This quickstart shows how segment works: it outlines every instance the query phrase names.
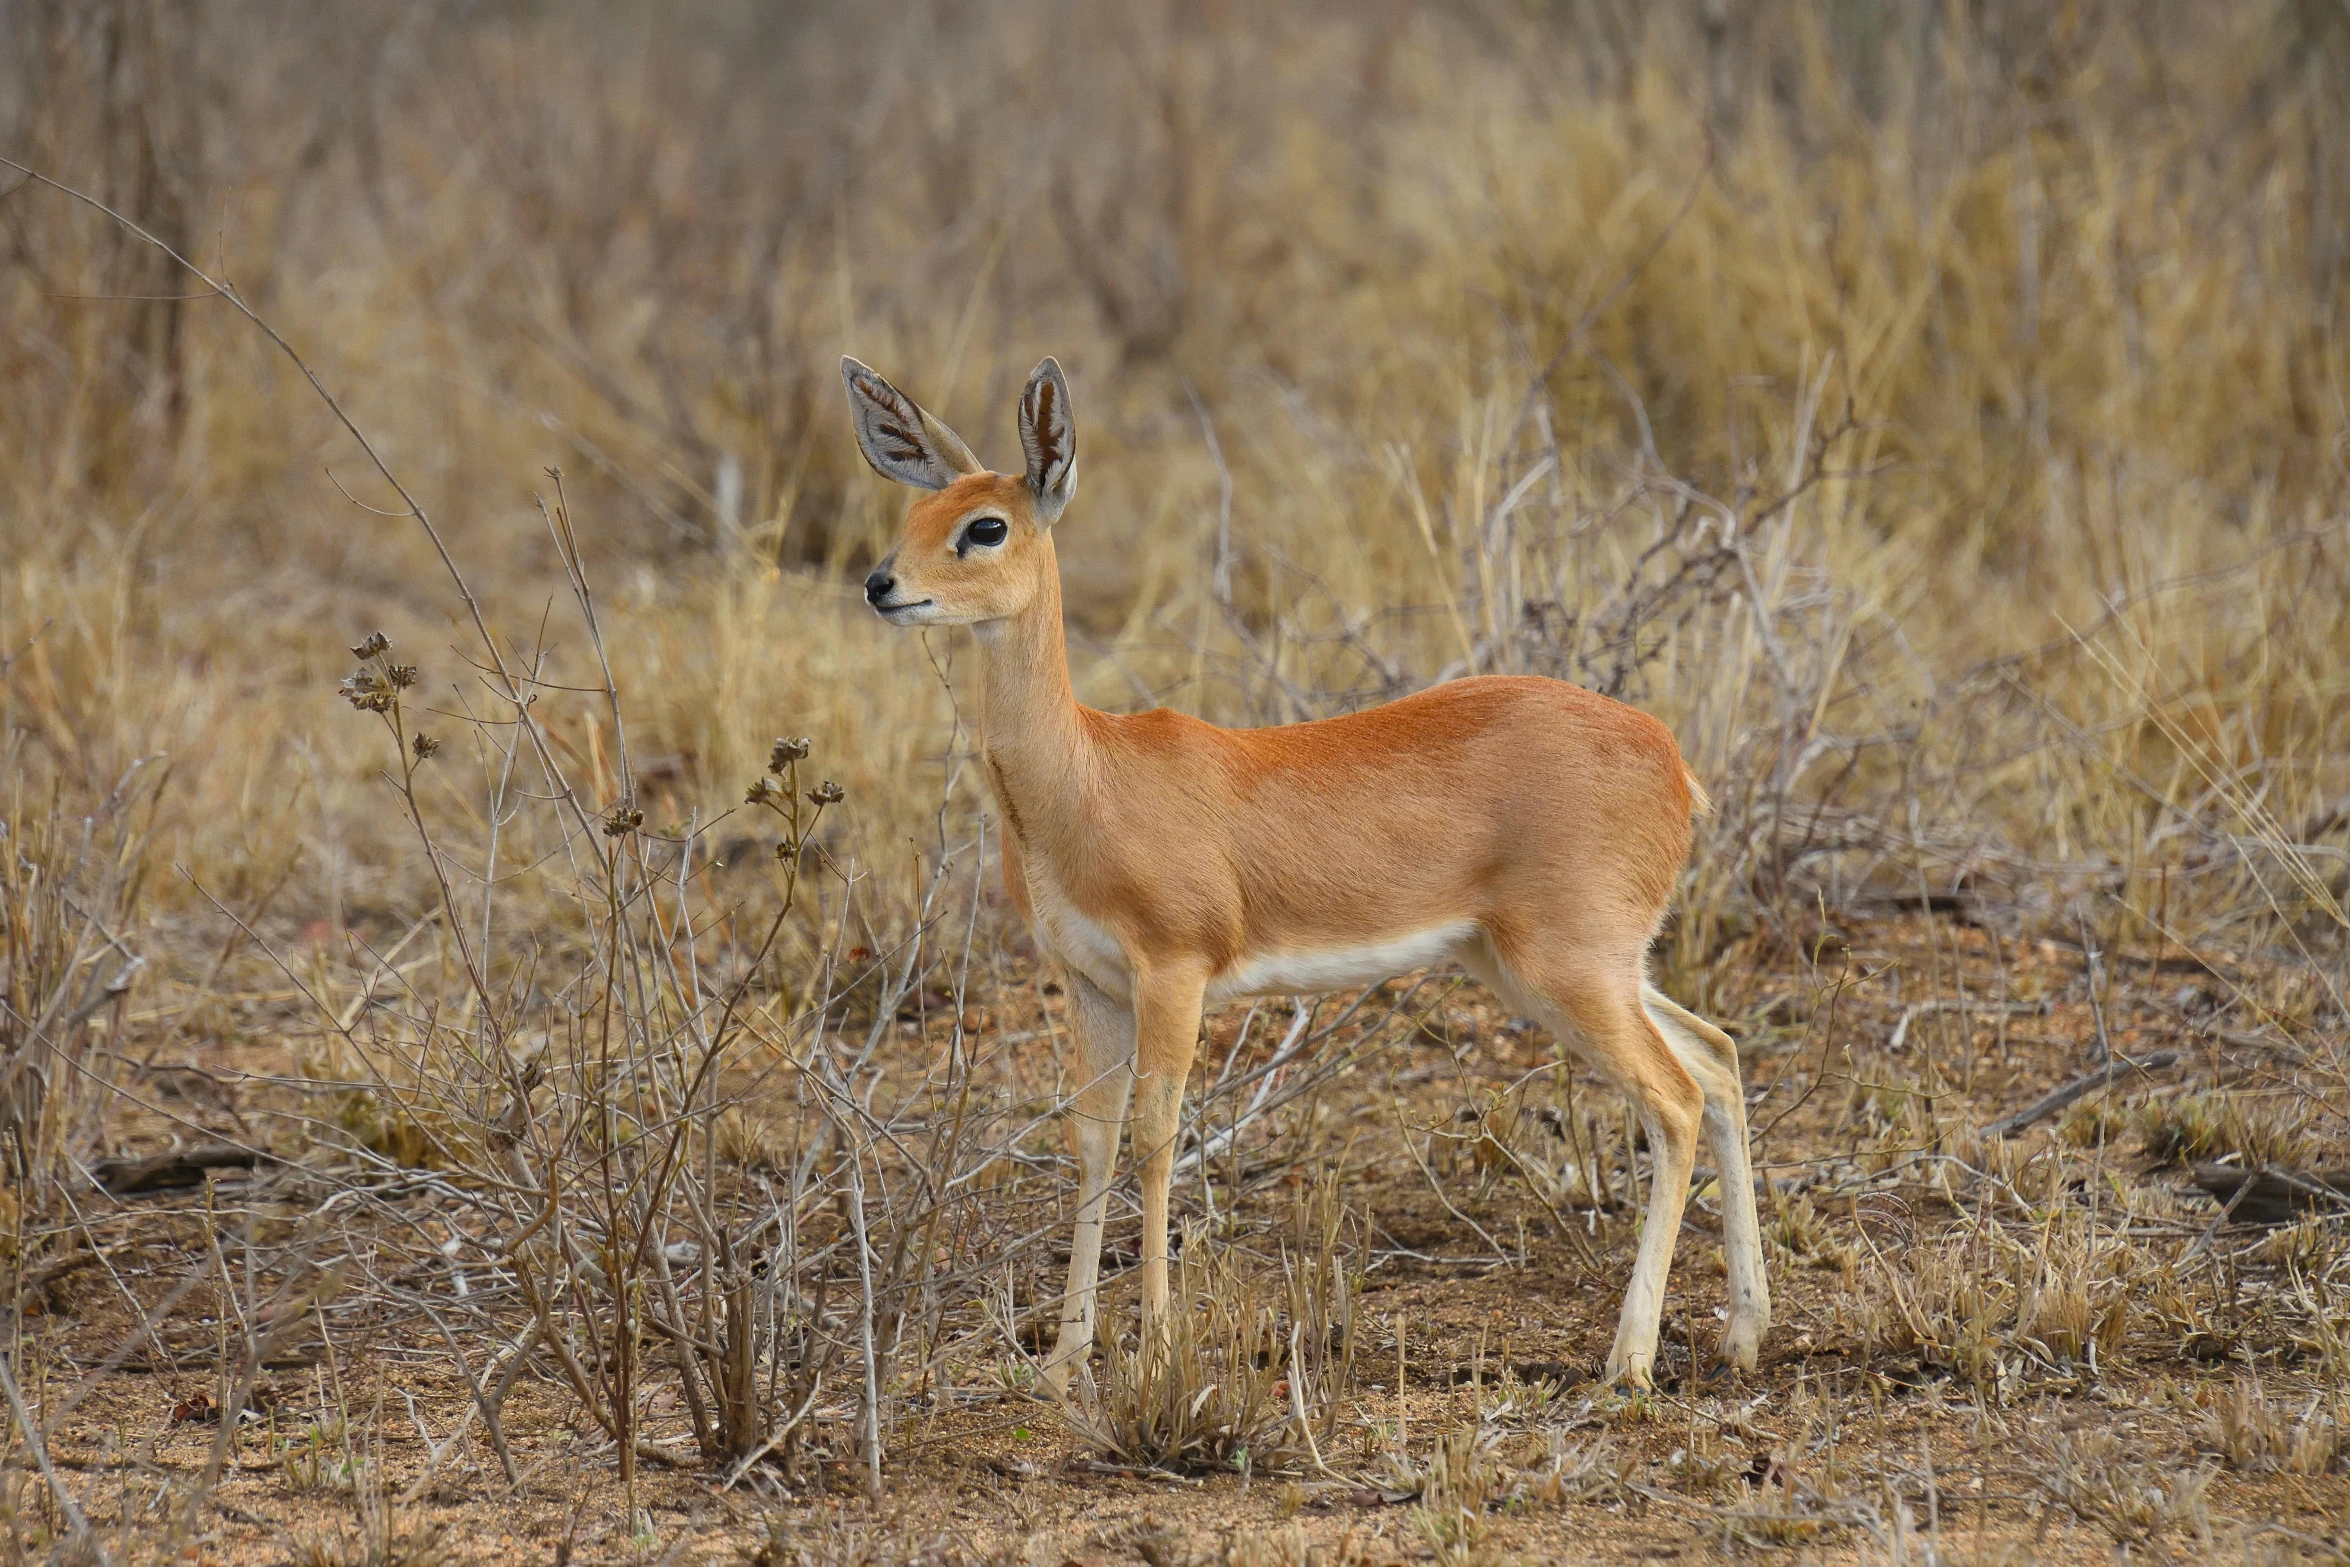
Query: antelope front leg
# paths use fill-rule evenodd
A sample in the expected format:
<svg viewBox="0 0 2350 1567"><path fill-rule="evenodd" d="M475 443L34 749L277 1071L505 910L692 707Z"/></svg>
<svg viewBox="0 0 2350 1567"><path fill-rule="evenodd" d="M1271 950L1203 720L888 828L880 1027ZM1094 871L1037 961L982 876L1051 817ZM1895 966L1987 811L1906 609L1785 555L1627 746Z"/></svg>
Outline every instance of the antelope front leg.
<svg viewBox="0 0 2350 1567"><path fill-rule="evenodd" d="M1081 1176L1078 1212L1056 1346L1044 1367L1044 1375L1054 1390L1065 1392L1074 1373L1085 1364L1094 1341L1099 1265L1108 1198L1133 1078L1135 1029L1133 1013L1077 973L1068 974L1076 1047L1074 1067L1078 1085L1070 1112Z"/></svg>
<svg viewBox="0 0 2350 1567"><path fill-rule="evenodd" d="M1134 1144L1142 1175L1142 1277L1146 1331L1163 1331L1169 1303L1168 1256L1169 1191L1185 1087L1196 1048L1204 993L1204 979L1193 973L1139 975L1136 990L1136 1093Z"/></svg>

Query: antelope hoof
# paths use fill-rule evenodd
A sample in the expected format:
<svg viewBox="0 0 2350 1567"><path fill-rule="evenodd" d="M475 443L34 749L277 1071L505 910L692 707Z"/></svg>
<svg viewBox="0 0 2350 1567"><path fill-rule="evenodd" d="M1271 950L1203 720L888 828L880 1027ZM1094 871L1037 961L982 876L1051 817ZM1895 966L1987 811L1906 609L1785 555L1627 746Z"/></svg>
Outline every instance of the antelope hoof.
<svg viewBox="0 0 2350 1567"><path fill-rule="evenodd" d="M1610 1357L1603 1379L1607 1384L1627 1393L1653 1392L1652 1356L1648 1354L1619 1354Z"/></svg>
<svg viewBox="0 0 2350 1567"><path fill-rule="evenodd" d="M1733 1323L1725 1335L1720 1352L1720 1363L1741 1373L1751 1374L1758 1366L1761 1331L1748 1323Z"/></svg>
<svg viewBox="0 0 2350 1567"><path fill-rule="evenodd" d="M1055 1348L1040 1369L1041 1378L1056 1400L1065 1399L1070 1391L1072 1383L1082 1371L1090 1350L1090 1344L1078 1345L1063 1339Z"/></svg>

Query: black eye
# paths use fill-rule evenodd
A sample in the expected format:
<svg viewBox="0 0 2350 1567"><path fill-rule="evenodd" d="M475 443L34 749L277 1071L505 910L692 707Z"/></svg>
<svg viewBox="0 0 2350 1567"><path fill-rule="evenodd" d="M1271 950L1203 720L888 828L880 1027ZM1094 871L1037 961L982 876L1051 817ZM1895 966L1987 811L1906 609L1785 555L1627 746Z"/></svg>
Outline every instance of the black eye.
<svg viewBox="0 0 2350 1567"><path fill-rule="evenodd" d="M1002 544L1008 536L1008 527L1003 519L989 516L976 519L966 528L958 554L972 545L993 546Z"/></svg>

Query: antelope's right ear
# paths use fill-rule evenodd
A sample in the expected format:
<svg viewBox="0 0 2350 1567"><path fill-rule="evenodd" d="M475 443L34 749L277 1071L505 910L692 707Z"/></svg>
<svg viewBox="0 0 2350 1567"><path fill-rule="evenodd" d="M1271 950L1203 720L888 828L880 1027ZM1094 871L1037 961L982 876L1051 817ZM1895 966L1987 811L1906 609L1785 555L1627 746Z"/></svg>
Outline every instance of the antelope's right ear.
<svg viewBox="0 0 2350 1567"><path fill-rule="evenodd" d="M1067 384L1057 361L1049 356L1036 367L1023 392L1019 407L1019 430L1026 458L1026 479L1033 493L1037 520L1050 528L1074 494L1076 479L1075 441Z"/></svg>
<svg viewBox="0 0 2350 1567"><path fill-rule="evenodd" d="M869 464L885 479L927 490L942 490L964 475L984 471L961 437L864 364L844 354L840 363L858 443Z"/></svg>

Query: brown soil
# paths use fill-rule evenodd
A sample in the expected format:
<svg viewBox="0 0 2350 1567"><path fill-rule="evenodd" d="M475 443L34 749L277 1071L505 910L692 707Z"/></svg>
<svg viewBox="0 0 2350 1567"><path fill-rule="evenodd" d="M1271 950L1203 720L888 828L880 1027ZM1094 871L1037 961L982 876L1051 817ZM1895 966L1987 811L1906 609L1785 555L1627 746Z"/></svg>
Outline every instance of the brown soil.
<svg viewBox="0 0 2350 1567"><path fill-rule="evenodd" d="M430 1329L358 1312L285 1349L204 1501L194 1500L218 1438L221 1349L206 1233L221 1211L246 1208L244 1172L216 1172L210 1189L122 1198L91 1222L105 1234L138 1238L108 1259L121 1288L93 1268L50 1286L18 1364L39 1369L34 1395L55 1410L51 1454L60 1478L116 1552L222 1562L892 1561L928 1551L1045 1563L1436 1559L1413 1503L1374 1478L1376 1452L1404 1425L1407 1448L1476 1419L1480 1398L1520 1463L1551 1436L1610 1442L1629 1460L1616 1494L1560 1504L1524 1502L1487 1518L1468 1560L1661 1561L1790 1550L1797 1559L2107 1560L2126 1544L2151 1560L2200 1550L2194 1524L2127 1541L2054 1495L2061 1453L2111 1432L2131 1460L2184 1473L2214 1462L2198 1397L2257 1376L2272 1404L2300 1411L2325 1385L2321 1360L2279 1308L2258 1235L2222 1230L2205 1251L2207 1270L2226 1268L2241 1308L2199 1342L2148 1310L2094 1367L2020 1354L2014 1371L1983 1392L1918 1354L1873 1348L1865 1328L1873 1266L1899 1265L1962 1223L1862 1100L1891 1075L1942 1085L1929 1109L1932 1126L1979 1126L2011 1114L2091 1060L2098 1026L2080 953L1953 923L1897 920L1756 964L1742 1013L1757 1158L1777 1183L1800 1182L1827 1238L1809 1259L1775 1247L1771 1337L1751 1378L1704 1371L1722 1295L1715 1215L1694 1204L1674 1270L1666 1339L1673 1346L1654 1395L1628 1400L1589 1380L1604 1355L1632 1241L1630 1214L1582 1214L1595 1270L1520 1180L1478 1168L1467 1139L1423 1170L1397 1132L1451 1122L1546 1059L1548 1044L1464 987L1324 1096L1317 1154L1242 1183L1238 1222L1272 1221L1300 1184L1333 1178L1317 1161L1346 1146L1346 1198L1373 1222L1355 1446L1329 1460L1349 1484L1305 1473L1180 1477L1116 1472L1089 1460L1049 1406L999 1388L1002 1359L976 1356L897 1406L879 1499L864 1496L845 1403L788 1475L762 1468L729 1489L679 1440L676 1464L640 1464L634 1530L611 1448L561 1385L525 1377L507 1408L521 1486L509 1489ZM2113 1103L2184 1084L2256 1084L2276 1077L2290 1053L2273 1036L2198 1021L2210 992L2253 983L2253 965L2205 954L2213 974L2118 953L2100 993L2110 1049L2182 1052L2158 1083L2123 1083ZM2349 1544L2350 1480L2220 1468L2206 1497L2214 1549L2324 1559ZM2131 1225L2151 1256L2180 1257L2205 1233L2213 1208L2175 1167L2152 1168L2127 1134L2101 1148L2060 1144L2084 1174L2078 1201L2139 1199ZM656 1445L691 1435L673 1378L655 1370L645 1432ZM56 1522L38 1480L12 1474L18 1529L26 1540ZM1054 1006L1031 975L985 1004L1000 1022ZM2030 1004L1965 1020L1916 1003L1963 994ZM1733 1515L1779 1498L1804 1516L1774 1537ZM192 1062L213 1070L271 1065L267 1040ZM183 1284L143 1334L126 1314L125 1291L153 1311L174 1279ZM1108 1321L1126 1321L1132 1299L1113 1290ZM2021 1136L2028 1148L2055 1140L2050 1124ZM371 1479L337 1469L372 1453ZM1396 1391L1396 1333L1404 1333L1404 1384ZM1204 1213L1197 1183L1182 1190L1188 1213Z"/></svg>

